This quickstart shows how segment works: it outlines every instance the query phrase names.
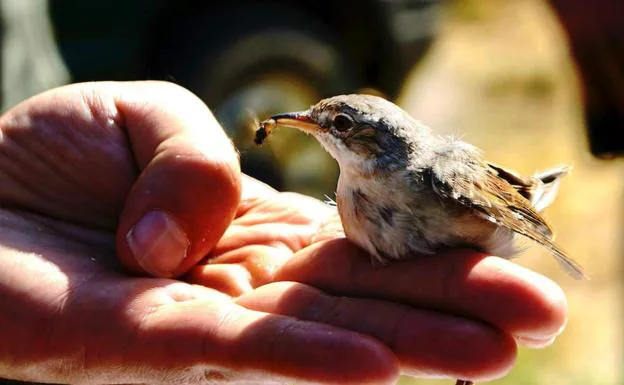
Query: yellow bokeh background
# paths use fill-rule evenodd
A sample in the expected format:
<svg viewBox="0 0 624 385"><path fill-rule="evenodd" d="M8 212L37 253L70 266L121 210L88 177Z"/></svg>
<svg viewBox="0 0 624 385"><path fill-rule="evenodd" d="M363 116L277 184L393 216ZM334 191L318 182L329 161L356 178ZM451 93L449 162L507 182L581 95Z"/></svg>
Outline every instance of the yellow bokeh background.
<svg viewBox="0 0 624 385"><path fill-rule="evenodd" d="M573 165L573 173L563 181L558 199L545 213L556 230L558 242L585 268L592 278L590 282L577 282L568 277L545 251L532 246L516 261L550 277L560 284L568 295L569 321L565 331L552 346L542 350L520 349L517 364L509 375L491 384L622 384L622 310L621 263L624 252L624 159L604 161L593 158L589 153L584 123L581 88L565 34L550 6L542 0L462 0L449 3L443 8L436 41L427 56L413 72L404 87L399 103L411 114L440 132L456 135L484 150L488 159L525 174L561 163ZM401 384L440 384L439 380L406 379Z"/></svg>

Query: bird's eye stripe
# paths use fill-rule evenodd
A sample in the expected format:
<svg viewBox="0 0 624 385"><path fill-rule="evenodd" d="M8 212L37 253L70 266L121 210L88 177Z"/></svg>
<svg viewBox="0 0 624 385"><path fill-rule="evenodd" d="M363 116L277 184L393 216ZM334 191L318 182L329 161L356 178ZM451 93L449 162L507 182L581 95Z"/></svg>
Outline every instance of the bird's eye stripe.
<svg viewBox="0 0 624 385"><path fill-rule="evenodd" d="M353 136L356 137L374 137L375 135L375 129L368 125L357 125L353 131Z"/></svg>

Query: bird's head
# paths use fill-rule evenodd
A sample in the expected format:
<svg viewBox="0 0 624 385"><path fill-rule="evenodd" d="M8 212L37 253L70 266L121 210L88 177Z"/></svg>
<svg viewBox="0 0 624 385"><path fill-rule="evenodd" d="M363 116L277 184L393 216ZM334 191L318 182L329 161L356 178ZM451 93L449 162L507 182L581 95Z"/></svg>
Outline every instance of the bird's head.
<svg viewBox="0 0 624 385"><path fill-rule="evenodd" d="M406 166L410 155L418 150L431 135L429 129L416 121L402 109L387 100L377 96L353 94L337 96L322 100L305 111L275 115L271 118L279 125L296 128L313 135L338 162L342 171L354 171L365 173L396 169Z"/></svg>

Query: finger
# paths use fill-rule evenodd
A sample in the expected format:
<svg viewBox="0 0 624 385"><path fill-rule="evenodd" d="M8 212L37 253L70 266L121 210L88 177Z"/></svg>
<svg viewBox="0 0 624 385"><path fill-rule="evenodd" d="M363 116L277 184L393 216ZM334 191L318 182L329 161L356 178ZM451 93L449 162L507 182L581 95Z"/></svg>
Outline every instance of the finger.
<svg viewBox="0 0 624 385"><path fill-rule="evenodd" d="M408 304L413 306L455 314L484 321L516 336L532 339L547 340L559 334L566 323L566 299L561 289L547 278L505 260L470 251L459 251L394 263L381 267L372 266L366 254L343 239L313 245L301 251L276 273L276 280L303 282L332 293L389 300Z"/></svg>
<svg viewBox="0 0 624 385"><path fill-rule="evenodd" d="M553 344L557 336L555 336L548 338L540 338L542 339L534 338L523 337L517 336L516 341L517 343L526 347L534 349L541 349L549 346Z"/></svg>
<svg viewBox="0 0 624 385"><path fill-rule="evenodd" d="M246 268L239 264L213 264L201 265L201 264L192 268L190 272L186 275L185 281L189 283L200 285L213 289L226 294L232 297L237 297L249 291L253 290L252 284L252 277L250 273Z"/></svg>
<svg viewBox="0 0 624 385"><path fill-rule="evenodd" d="M259 198L267 198L275 195L275 194L279 192L272 187L265 183L258 180L247 175L243 174L242 177L242 184L243 188L242 195L242 201L245 202L248 200L252 200ZM243 208L243 212L249 208Z"/></svg>
<svg viewBox="0 0 624 385"><path fill-rule="evenodd" d="M310 244L327 240L331 240L337 238L345 238L344 229L342 223L339 216L337 211L332 215L328 216L326 220L321 223L316 233L312 236L310 240Z"/></svg>
<svg viewBox="0 0 624 385"><path fill-rule="evenodd" d="M137 175L136 167L123 128L123 122L116 107L113 92L117 86L110 83L98 84L67 85L35 96L10 109L0 119L0 194L3 206L14 207L94 228L112 230L116 228L123 203Z"/></svg>
<svg viewBox="0 0 624 385"><path fill-rule="evenodd" d="M393 354L382 344L372 338L330 326L262 312L251 311L234 305L228 311L210 315L212 302L205 302L189 303L179 309L175 309L175 318L165 312L152 318L156 328L174 327L183 323L202 331L200 337L203 359L208 362L220 362L222 366L241 375L261 371L279 375L289 378L300 378L308 381L342 383L395 383L398 372L398 366ZM190 337L188 341L176 341L180 350L186 350L195 338ZM172 352L170 351L162 358L166 360ZM255 375L251 378L259 378Z"/></svg>
<svg viewBox="0 0 624 385"><path fill-rule="evenodd" d="M377 300L331 296L307 285L289 282L281 282L268 285L247 293L236 300L238 304L254 310L280 314L308 321L320 322L355 331L375 337L392 349L401 363L403 371L412 375L461 378L468 378L481 381L500 377L509 371L515 359L516 346L512 337L499 331L488 325L462 318L417 309L403 305Z"/></svg>
<svg viewBox="0 0 624 385"><path fill-rule="evenodd" d="M137 164L141 172L126 200L117 231L117 244L119 257L131 270L144 271L157 276L176 276L186 271L206 255L219 239L233 218L240 198L240 174L237 156L232 145L206 106L190 92L171 84L158 82L117 84L116 103L129 138Z"/></svg>
<svg viewBox="0 0 624 385"><path fill-rule="evenodd" d="M75 339L77 334L84 333L85 343L84 348L85 366L89 371L80 371L77 376L106 374L106 383L123 383L127 381L145 383L161 382L165 377L168 383L203 383L207 380L257 381L271 379L275 376L306 381L341 383L393 383L398 375L398 367L395 357L384 345L372 338L331 326L299 320L290 317L249 310L234 304L225 296L200 287L192 287L178 283L154 285L144 280L129 289L133 296L121 295L125 302L118 301L112 306L102 306L101 302L83 301L69 302L73 308L66 309L66 322L58 322L55 339ZM89 321L88 325L78 324L76 320ZM79 382L85 378L73 378L72 383Z"/></svg>
<svg viewBox="0 0 624 385"><path fill-rule="evenodd" d="M247 245L227 252L216 257L210 257L206 263L195 266L187 275L190 282L213 288L228 288L227 292L234 296L240 295L248 289L258 287L273 281L275 272L292 256L292 252L284 248L279 248L260 245ZM224 266L236 266L228 269ZM222 271L225 275L219 275Z"/></svg>
<svg viewBox="0 0 624 385"><path fill-rule="evenodd" d="M162 276L178 275L193 265L209 251L219 238L233 217L240 198L240 173L236 152L210 112L200 100L180 87L165 82L145 82L123 83L104 82L71 85L46 92L32 98L12 109L0 119L1 136L5 139L0 147L1 176L5 182L0 189L0 199L8 205L24 207L28 210L99 228L114 228L117 224L117 249L122 262L132 270Z"/></svg>

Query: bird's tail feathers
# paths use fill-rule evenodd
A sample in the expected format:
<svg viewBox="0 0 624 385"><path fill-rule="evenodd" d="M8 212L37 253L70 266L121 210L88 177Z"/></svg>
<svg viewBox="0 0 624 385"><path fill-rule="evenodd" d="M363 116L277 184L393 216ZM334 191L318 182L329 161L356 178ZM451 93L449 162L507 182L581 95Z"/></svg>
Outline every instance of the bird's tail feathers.
<svg viewBox="0 0 624 385"><path fill-rule="evenodd" d="M529 199L534 208L539 212L543 211L546 208L553 203L557 195L560 183L560 179L568 174L571 170L570 166L564 165L536 173L531 177L536 181L537 185L533 190L530 199Z"/></svg>

